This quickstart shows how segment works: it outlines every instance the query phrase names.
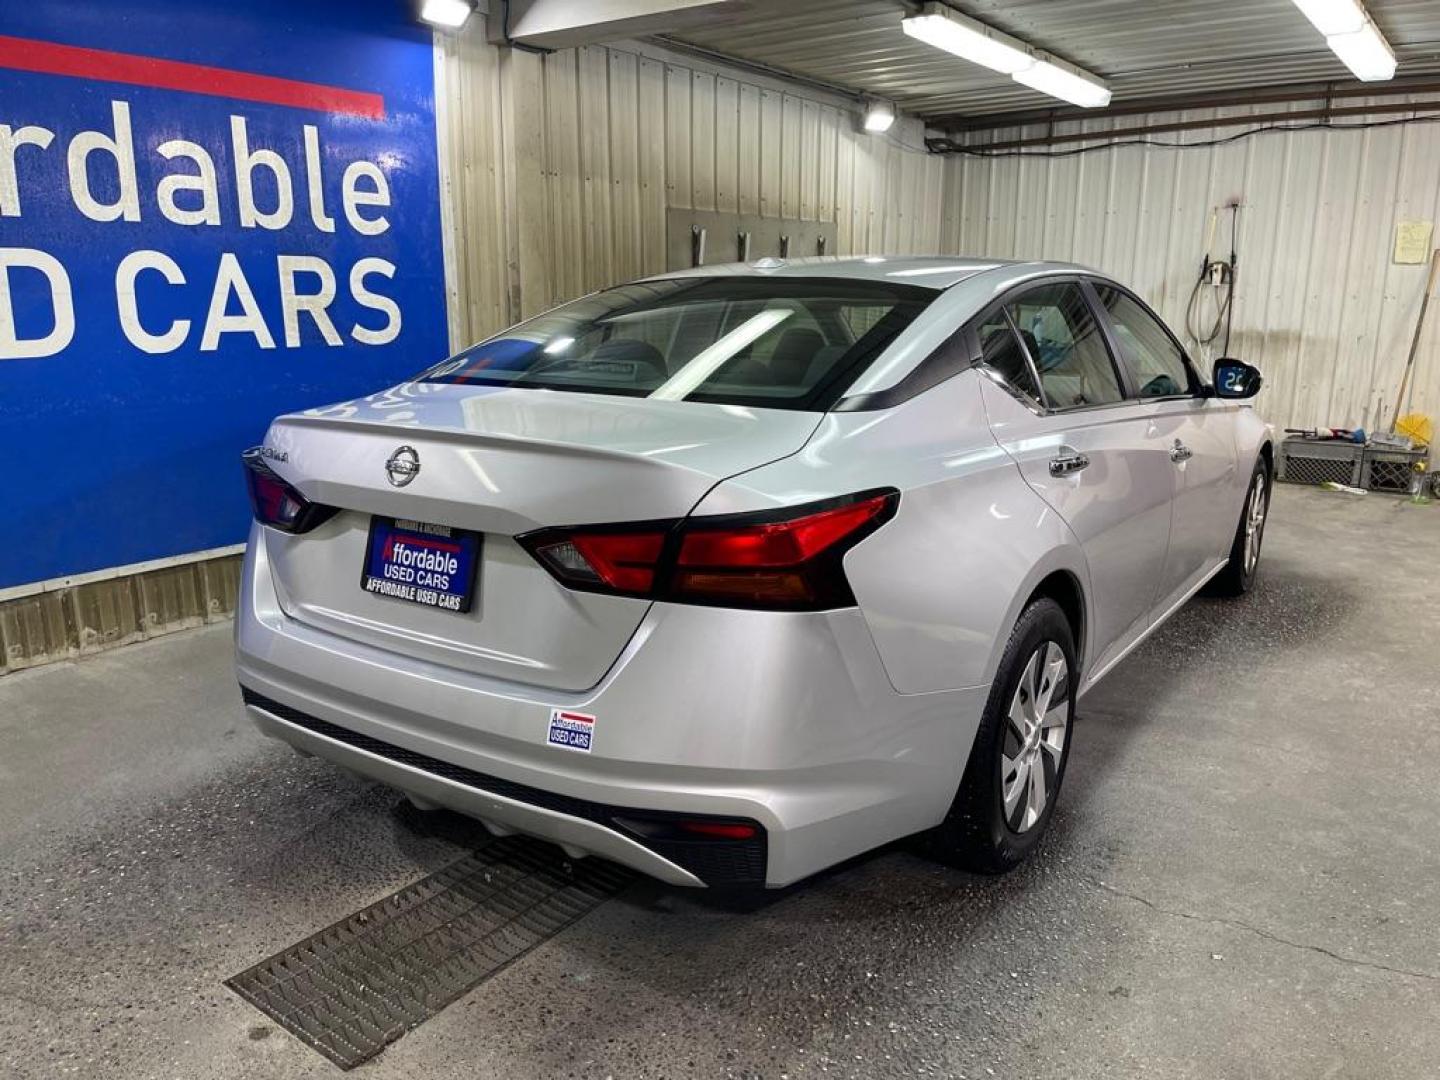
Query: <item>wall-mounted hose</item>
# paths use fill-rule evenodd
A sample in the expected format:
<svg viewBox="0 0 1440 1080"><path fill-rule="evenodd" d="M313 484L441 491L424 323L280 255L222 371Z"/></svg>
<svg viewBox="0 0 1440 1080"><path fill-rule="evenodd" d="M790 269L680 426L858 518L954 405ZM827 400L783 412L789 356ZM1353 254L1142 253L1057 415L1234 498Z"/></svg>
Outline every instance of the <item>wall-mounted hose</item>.
<svg viewBox="0 0 1440 1080"><path fill-rule="evenodd" d="M1209 346L1224 333L1221 355L1228 355L1233 317L1233 301L1238 262L1237 246L1238 238L1238 219L1240 204L1237 200L1226 205L1232 214L1231 233L1231 251L1229 260L1212 259L1210 255L1217 225L1218 208L1212 209L1205 255L1202 260L1200 272L1187 304L1186 325L1187 333L1198 347ZM1214 311L1213 320L1202 322L1203 299L1207 285L1212 291Z"/></svg>

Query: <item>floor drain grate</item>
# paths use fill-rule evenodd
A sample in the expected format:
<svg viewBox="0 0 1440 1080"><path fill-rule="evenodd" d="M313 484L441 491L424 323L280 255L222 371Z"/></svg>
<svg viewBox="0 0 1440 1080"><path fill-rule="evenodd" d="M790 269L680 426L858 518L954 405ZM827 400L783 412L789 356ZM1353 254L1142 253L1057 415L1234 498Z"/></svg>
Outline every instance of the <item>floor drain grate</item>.
<svg viewBox="0 0 1440 1080"><path fill-rule="evenodd" d="M634 876L627 870L592 858L569 862L556 848L516 837L501 839L227 980L228 987L344 1069L360 1064L496 972L620 891Z"/></svg>

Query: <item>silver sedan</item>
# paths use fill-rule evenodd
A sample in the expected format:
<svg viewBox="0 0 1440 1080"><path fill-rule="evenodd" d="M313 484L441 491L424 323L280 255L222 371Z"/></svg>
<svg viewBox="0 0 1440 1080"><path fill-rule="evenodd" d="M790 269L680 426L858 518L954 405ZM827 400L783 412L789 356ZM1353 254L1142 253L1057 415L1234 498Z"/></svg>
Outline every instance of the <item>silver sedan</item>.
<svg viewBox="0 0 1440 1080"><path fill-rule="evenodd" d="M870 256L711 267L626 284L555 308L371 397L279 418L245 461L255 511L236 629L238 675L252 719L269 735L405 790L421 806L444 805L481 819L496 833L524 832L685 885L784 885L874 846L919 833L936 854L979 871L1000 872L1022 861L1044 834L1064 777L1076 701L1201 587L1238 595L1254 582L1268 506L1273 451L1268 429L1245 400L1260 389L1259 372L1236 360L1199 372L1177 339L1135 294L1090 270L1061 264Z"/></svg>

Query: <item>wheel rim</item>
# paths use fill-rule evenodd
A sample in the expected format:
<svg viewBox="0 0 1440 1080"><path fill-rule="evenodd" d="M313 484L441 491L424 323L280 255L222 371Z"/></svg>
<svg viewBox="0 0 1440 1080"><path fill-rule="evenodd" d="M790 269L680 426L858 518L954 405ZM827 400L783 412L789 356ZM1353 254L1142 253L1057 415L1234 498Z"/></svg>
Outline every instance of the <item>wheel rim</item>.
<svg viewBox="0 0 1440 1080"><path fill-rule="evenodd" d="M1258 561L1267 511L1263 476L1257 476L1251 490L1246 509L1245 523L1244 566L1247 575L1253 572Z"/></svg>
<svg viewBox="0 0 1440 1080"><path fill-rule="evenodd" d="M1023 833L1034 827L1043 815L1055 790L1068 732L1070 713L1070 675L1064 652L1056 642L1046 640L1034 651L1023 671L1007 715L1007 727L1001 753L1001 781L1004 816L1012 832Z"/></svg>

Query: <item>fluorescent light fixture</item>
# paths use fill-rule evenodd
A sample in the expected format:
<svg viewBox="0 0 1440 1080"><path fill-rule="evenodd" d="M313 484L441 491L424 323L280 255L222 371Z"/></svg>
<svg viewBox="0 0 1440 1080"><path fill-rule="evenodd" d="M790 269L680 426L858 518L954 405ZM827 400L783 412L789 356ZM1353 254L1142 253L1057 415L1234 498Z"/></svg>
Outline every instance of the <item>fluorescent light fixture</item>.
<svg viewBox="0 0 1440 1080"><path fill-rule="evenodd" d="M1320 33L1328 37L1333 35L1352 33L1360 29L1367 21L1366 11L1357 0L1292 0L1295 4Z"/></svg>
<svg viewBox="0 0 1440 1080"><path fill-rule="evenodd" d="M863 123L866 132L881 133L888 131L895 121L896 117L894 107L888 102L876 101L868 104Z"/></svg>
<svg viewBox="0 0 1440 1080"><path fill-rule="evenodd" d="M1111 101L1112 93L1104 83L1069 67L1047 60L1039 60L1031 67L1012 74L1014 80L1041 92L1079 106L1090 108L1107 106Z"/></svg>
<svg viewBox="0 0 1440 1080"><path fill-rule="evenodd" d="M424 0L420 16L421 20L430 24L448 29L459 29L466 23L475 8L472 0Z"/></svg>
<svg viewBox="0 0 1440 1080"><path fill-rule="evenodd" d="M929 3L920 15L902 19L902 28L906 34L957 56L1011 77L1017 82L1061 100L1087 108L1102 107L1110 103L1111 92L1103 80L999 31L937 3Z"/></svg>
<svg viewBox="0 0 1440 1080"><path fill-rule="evenodd" d="M901 27L906 34L935 47L1000 73L1010 75L1032 65L1034 61L1028 49L1022 43L937 3L929 3L920 15L902 19Z"/></svg>
<svg viewBox="0 0 1440 1080"><path fill-rule="evenodd" d="M1393 51L1375 26L1368 21L1358 31L1328 36L1326 40L1332 50L1360 81L1385 81L1394 77L1397 65Z"/></svg>
<svg viewBox="0 0 1440 1080"><path fill-rule="evenodd" d="M1397 65L1393 51L1359 0L1292 0L1303 14L1326 38L1327 44L1360 81L1385 81L1393 78Z"/></svg>

